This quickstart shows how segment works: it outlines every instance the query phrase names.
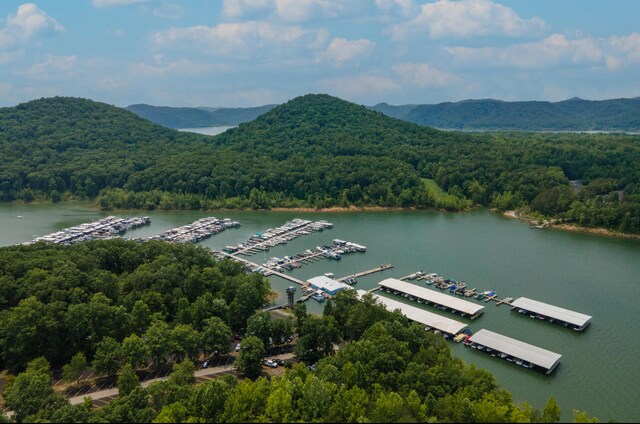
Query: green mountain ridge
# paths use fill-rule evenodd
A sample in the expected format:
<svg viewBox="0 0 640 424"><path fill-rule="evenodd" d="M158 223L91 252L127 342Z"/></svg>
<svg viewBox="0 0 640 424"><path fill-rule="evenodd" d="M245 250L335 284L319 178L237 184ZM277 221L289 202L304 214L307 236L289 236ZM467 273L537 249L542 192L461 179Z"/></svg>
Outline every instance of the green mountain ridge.
<svg viewBox="0 0 640 424"><path fill-rule="evenodd" d="M323 93L298 97L216 137L183 133L148 122L125 110L88 100L69 98L43 99L0 110L0 153L11 160L0 163L0 200L31 200L40 197L58 199L67 195L98 199L102 208L159 208L168 209L366 206L466 209L475 204L505 209L527 206L546 216L562 217L586 225L640 233L640 154L638 136L609 134L464 133L438 130L399 120ZM583 180L586 188L578 195L569 188L569 180Z"/></svg>
<svg viewBox="0 0 640 424"><path fill-rule="evenodd" d="M446 129L465 130L514 130L537 131L616 131L635 132L640 131L640 98L625 98L597 101L590 101L574 98L558 102L531 101L509 102L491 99L467 100L453 103L449 102L432 105L408 105L394 106L383 103L373 106L372 109L380 111L390 116L418 124Z"/></svg>

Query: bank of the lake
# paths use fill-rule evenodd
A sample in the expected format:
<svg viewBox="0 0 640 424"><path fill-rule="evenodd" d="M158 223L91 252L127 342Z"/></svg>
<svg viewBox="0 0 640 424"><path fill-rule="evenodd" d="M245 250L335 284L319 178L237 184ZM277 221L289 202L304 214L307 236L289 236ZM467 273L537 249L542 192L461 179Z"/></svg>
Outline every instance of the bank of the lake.
<svg viewBox="0 0 640 424"><path fill-rule="evenodd" d="M485 303L486 313L476 321L467 321L474 330L486 328L562 354L562 363L552 376L542 375L456 344L450 343L453 354L492 372L500 384L510 390L518 401L527 400L541 409L552 394L563 408L563 420L570 420L573 408L587 411L603 420L635 421L640 418L640 406L637 402L637 380L640 375L636 354L640 328L636 323L637 301L640 297L640 241L561 231L543 231L532 229L523 222L481 209L459 213L408 210L398 211L353 211L346 213L279 211L98 211L92 202L64 202L56 204L25 205L0 204L0 244L7 245L29 241L35 233L40 235L112 214L123 216L150 215L153 224L128 233L132 237L151 235L209 216L228 217L242 222L241 228L228 230L201 243L216 249L241 242L257 232L277 226L292 218L325 219L334 223L334 229L303 237L253 257L254 261L261 262L270 257L294 254L330 242L334 237L353 241L368 246L366 254L345 255L341 261L322 260L293 271L295 277L305 279L328 272L341 276L391 263L396 266L391 270L359 279L356 289L371 289L383 278L403 276L420 269L468 282L469 286L484 290L495 289L500 296L525 296L592 315L594 323L583 333L577 333L559 326L531 319L510 311L508 307ZM284 291L289 283L278 278L271 278L272 286L279 295L278 302L285 300ZM322 305L313 301L307 305L313 312L321 312ZM458 316L447 315L453 319L464 320Z"/></svg>

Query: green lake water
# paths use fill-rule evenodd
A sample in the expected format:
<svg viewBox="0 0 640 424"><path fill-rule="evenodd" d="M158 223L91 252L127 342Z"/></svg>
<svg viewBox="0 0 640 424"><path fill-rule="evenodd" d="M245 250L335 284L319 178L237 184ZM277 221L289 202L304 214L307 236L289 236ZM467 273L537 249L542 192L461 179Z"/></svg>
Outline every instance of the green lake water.
<svg viewBox="0 0 640 424"><path fill-rule="evenodd" d="M366 245L368 252L346 255L339 261L326 259L293 271L292 275L304 279L330 272L341 276L373 268L383 263L393 263L393 269L359 279L356 289L371 289L383 278L401 277L420 270L467 282L468 286L483 290L496 289L500 298L524 296L594 316L592 324L583 334L512 312L509 307L487 302L484 315L469 324L474 331L485 328L562 354L562 362L553 375L546 376L454 343L450 344L453 354L490 371L518 402L526 400L541 409L552 394L563 410L563 420L570 420L572 409L584 410L602 420L637 421L640 417L638 381L640 377L638 308L637 303L640 296L640 241L611 238L552 230L536 230L523 223L483 210L476 211L456 214L419 211L324 213L278 212L199 212L187 211L165 212L118 212L119 216L151 216L152 225L127 233L127 238L152 235L206 216L228 217L242 222L241 228L228 230L201 243L216 249L243 241L255 233L279 225L292 218L325 219L335 224L333 229L300 238L253 257L253 261L262 262L272 256L292 255L339 238ZM91 203L73 203L30 205L0 204L0 246L28 242L35 235L41 235L108 215L95 209ZM284 291L290 284L278 278L271 278L272 286L279 294L278 303L284 302ZM314 301L308 301L309 310L320 313L322 306ZM453 319L465 320L459 316L443 313Z"/></svg>

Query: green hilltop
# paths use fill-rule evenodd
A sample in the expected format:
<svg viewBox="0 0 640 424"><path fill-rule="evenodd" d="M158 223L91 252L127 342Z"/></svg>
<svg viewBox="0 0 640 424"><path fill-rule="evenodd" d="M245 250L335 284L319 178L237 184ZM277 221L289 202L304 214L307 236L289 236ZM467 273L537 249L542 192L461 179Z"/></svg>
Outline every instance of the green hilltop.
<svg viewBox="0 0 640 424"><path fill-rule="evenodd" d="M43 99L0 110L0 152L11 160L0 163L0 199L7 201L70 197L97 198L102 208L239 208L365 206L465 209L475 205L491 206L504 210L528 206L533 213L549 217L560 217L588 226L599 226L627 232L640 232L640 149L637 136L608 134L597 135L506 133L471 134L438 130L398 120L341 99L321 94L298 97L265 113L254 120L214 137L179 132L156 125L122 109L84 99L64 98ZM585 187L578 194L570 188L569 180L579 180Z"/></svg>

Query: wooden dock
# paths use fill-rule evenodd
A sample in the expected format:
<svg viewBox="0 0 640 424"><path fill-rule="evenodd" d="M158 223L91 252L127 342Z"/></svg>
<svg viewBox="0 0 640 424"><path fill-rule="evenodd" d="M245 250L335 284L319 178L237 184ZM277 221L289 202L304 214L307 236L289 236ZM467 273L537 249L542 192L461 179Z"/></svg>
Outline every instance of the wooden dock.
<svg viewBox="0 0 640 424"><path fill-rule="evenodd" d="M336 280L342 282L343 282L348 278L357 278L361 277L375 273L384 271L390 269L394 267L392 264L384 264L379 267L358 273L342 277Z"/></svg>

